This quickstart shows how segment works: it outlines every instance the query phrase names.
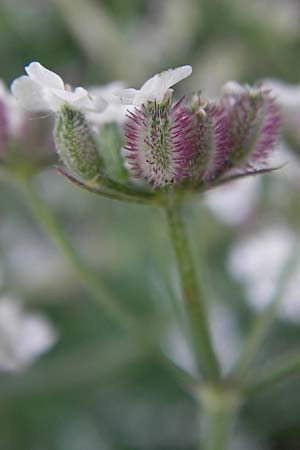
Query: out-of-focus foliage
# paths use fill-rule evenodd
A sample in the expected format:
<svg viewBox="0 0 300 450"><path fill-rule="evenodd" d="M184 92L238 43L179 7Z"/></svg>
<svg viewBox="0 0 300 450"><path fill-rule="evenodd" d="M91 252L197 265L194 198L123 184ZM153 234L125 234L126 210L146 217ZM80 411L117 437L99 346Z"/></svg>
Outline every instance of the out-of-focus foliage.
<svg viewBox="0 0 300 450"><path fill-rule="evenodd" d="M27 308L41 311L51 319L59 333L59 340L54 349L37 361L24 373L0 375L0 448L4 450L160 450L195 449L199 429L194 402L158 363L132 342L93 302L56 249L35 222L19 188L10 182L1 179L0 264L0 285L2 293L11 292L24 300ZM68 82L83 85L101 84L114 80L123 80L131 86L140 86L144 79L168 67L193 64L193 76L185 82L185 89L191 93L201 90L204 96L215 96L223 84L230 79L251 83L262 78L278 78L291 83L300 83L300 3L296 0L184 0L152 0L140 2L136 0L22 0L2 0L0 4L0 29L1 77L8 83L23 72L23 66L33 59L61 74ZM68 183L51 168L39 174L35 182L41 194L54 211L81 255L126 307L136 315L150 337L168 341L180 362L186 362L186 353L176 329L172 305L178 298L177 278L162 212L156 209L110 202L80 191ZM280 160L291 161L282 170L253 181L256 187L233 199L229 191L240 192L234 184L207 194L207 199L200 198L186 206L186 216L193 241L194 253L207 261L206 286L210 297L211 325L226 369L236 356L252 319L260 308L252 302L247 288L237 276L233 276L232 252L239 241L279 228L299 237L300 225L300 160L283 147ZM242 412L231 448L242 450L297 450L300 444L300 380L292 379L250 402ZM300 317L299 312L300 298L294 294L294 303L287 299L290 314L280 314L276 326L252 368L254 372L282 351L299 348ZM266 279L270 281L269 260L262 264ZM275 237L272 256L282 255Z"/></svg>

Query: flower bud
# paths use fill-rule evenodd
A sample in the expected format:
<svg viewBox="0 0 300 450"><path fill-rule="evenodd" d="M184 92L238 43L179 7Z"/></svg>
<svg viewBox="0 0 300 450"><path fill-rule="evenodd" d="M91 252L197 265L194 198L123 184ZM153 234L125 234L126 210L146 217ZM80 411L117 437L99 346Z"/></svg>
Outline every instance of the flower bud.
<svg viewBox="0 0 300 450"><path fill-rule="evenodd" d="M103 163L100 157L94 136L87 123L84 114L79 111L72 109L67 105L63 105L57 116L54 134L58 153L66 166L70 171L84 181L89 182L96 181L103 171Z"/></svg>
<svg viewBox="0 0 300 450"><path fill-rule="evenodd" d="M156 189L170 183L178 183L186 174L188 164L191 160L195 149L194 140L194 136L192 133L192 118L189 112L182 105L182 100L172 105L171 98L169 98L162 103L152 102L148 101L140 106L135 108L134 112L128 112L128 121L125 127L126 144L124 147L124 153L127 163L131 166L133 173L136 177L141 177L146 178Z"/></svg>

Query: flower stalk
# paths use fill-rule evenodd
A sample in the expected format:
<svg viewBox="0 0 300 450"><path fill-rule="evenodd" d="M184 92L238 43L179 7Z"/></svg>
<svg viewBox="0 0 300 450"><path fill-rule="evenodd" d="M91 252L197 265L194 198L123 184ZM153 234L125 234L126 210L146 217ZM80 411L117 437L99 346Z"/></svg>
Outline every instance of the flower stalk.
<svg viewBox="0 0 300 450"><path fill-rule="evenodd" d="M233 425L234 419L240 406L241 400L239 393L228 386L220 384L222 385L206 385L199 392L202 409L200 418L201 422L201 434L200 439L203 444L200 449L209 450L226 450L229 445L231 429Z"/></svg>
<svg viewBox="0 0 300 450"><path fill-rule="evenodd" d="M169 192L169 202L166 211L169 233L176 258L179 274L183 298L189 323L199 368L205 377L215 380L219 379L220 375L220 369L213 347L207 320L207 316L203 288L199 283L194 264L193 259L186 232L184 223L181 216L180 206L174 198L173 192Z"/></svg>

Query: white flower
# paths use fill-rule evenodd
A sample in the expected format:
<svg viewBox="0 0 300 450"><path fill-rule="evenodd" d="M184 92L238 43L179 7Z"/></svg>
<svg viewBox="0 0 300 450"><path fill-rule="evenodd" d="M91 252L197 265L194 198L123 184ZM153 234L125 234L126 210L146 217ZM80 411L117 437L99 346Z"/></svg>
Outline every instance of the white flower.
<svg viewBox="0 0 300 450"><path fill-rule="evenodd" d="M158 74L157 74L145 82L142 86L140 90L132 89L132 88L123 90L119 92L120 97L123 104L133 105L137 106L149 101L156 101L160 103L164 100L165 96L173 92L170 88L177 83L186 78L192 73L192 68L190 65L186 65L173 69L169 69Z"/></svg>
<svg viewBox="0 0 300 450"><path fill-rule="evenodd" d="M21 303L13 298L5 297L0 298L0 371L19 371L31 364L36 357L50 348L55 343L57 336L52 326L45 317L39 314L26 313L23 309Z"/></svg>
<svg viewBox="0 0 300 450"><path fill-rule="evenodd" d="M277 100L284 110L300 113L300 84L296 85L292 85L275 79L263 80L263 86L268 89L270 89L276 94Z"/></svg>
<svg viewBox="0 0 300 450"><path fill-rule="evenodd" d="M2 104L4 108L3 112L5 115L5 119L6 125L5 123L7 133L11 136L17 136L20 132L24 123L25 115L23 111L19 108L16 100L9 90L6 87L3 81L0 78L0 104Z"/></svg>
<svg viewBox="0 0 300 450"><path fill-rule="evenodd" d="M128 108L122 104L120 99L117 95L125 86L123 82L118 81L114 81L105 85L90 88L88 91L96 106L96 111L90 111L86 113L87 120L91 123L95 125L99 125L112 122L116 122L120 124L124 123L126 116L126 112Z"/></svg>
<svg viewBox="0 0 300 450"><path fill-rule="evenodd" d="M272 90L276 96L277 103L280 105L284 132L286 131L290 136L294 142L294 146L298 149L300 140L299 124L300 116L300 84L292 85L283 82L279 80L273 79L263 80L263 86L268 89Z"/></svg>
<svg viewBox="0 0 300 450"><path fill-rule="evenodd" d="M238 225L243 223L250 216L258 202L259 198L260 181L258 177L254 177L242 180L237 180L231 183L226 184L210 191L205 194L205 202L221 222L231 225Z"/></svg>
<svg viewBox="0 0 300 450"><path fill-rule="evenodd" d="M73 107L84 111L89 110L95 110L96 107L88 92L83 87L77 87L73 92L69 88L58 75L47 69L37 62L32 62L24 69L29 76L22 76L13 81L11 89L19 104L23 109L34 112L46 112L51 111L56 112L60 110L62 104L66 103Z"/></svg>
<svg viewBox="0 0 300 450"><path fill-rule="evenodd" d="M255 310L260 311L266 307L275 294L278 280L294 250L295 246L299 245L294 234L289 228L281 226L273 226L243 240L235 244L232 249L229 258L229 268L236 280L242 282L245 286L248 301ZM300 274L300 266L299 260L290 273L289 278L279 309L279 314L282 319L288 320L294 322L299 322L300 318L299 284Z"/></svg>

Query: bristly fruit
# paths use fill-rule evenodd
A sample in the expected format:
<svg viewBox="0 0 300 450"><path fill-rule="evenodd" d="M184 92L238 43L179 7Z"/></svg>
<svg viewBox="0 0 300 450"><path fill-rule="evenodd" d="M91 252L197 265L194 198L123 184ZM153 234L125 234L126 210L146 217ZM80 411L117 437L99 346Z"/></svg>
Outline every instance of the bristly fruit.
<svg viewBox="0 0 300 450"><path fill-rule="evenodd" d="M182 104L182 100L173 105L169 96L163 103L152 102L148 101L140 106L135 108L133 112L128 112L128 120L125 126L126 145L124 147L124 153L128 164L131 168L133 173L136 177L143 177L156 188L161 187L170 183L178 183L182 178L186 176L188 167L194 155L196 147L195 138L195 133L193 133L193 120L189 112Z"/></svg>
<svg viewBox="0 0 300 450"><path fill-rule="evenodd" d="M82 180L91 183L95 181L102 175L103 169L103 163L98 150L94 136L86 121L84 114L71 108L67 105L63 105L57 116L54 136L58 152L62 160L68 169Z"/></svg>
<svg viewBox="0 0 300 450"><path fill-rule="evenodd" d="M227 114L227 122L228 144L226 169L239 168L250 170L255 168L264 164L269 154L273 149L277 141L280 127L280 115L278 107L274 99L268 91L260 89L240 88L244 90L239 92L230 94L225 94L222 100L222 104L226 108Z"/></svg>
<svg viewBox="0 0 300 450"><path fill-rule="evenodd" d="M226 153L228 145L228 138L227 134L225 109L216 103L210 103L203 101L198 95L192 106L192 112L196 146L196 150L193 160L191 164L189 176L192 180L193 184L208 183L215 178L217 174L221 171L226 163Z"/></svg>

